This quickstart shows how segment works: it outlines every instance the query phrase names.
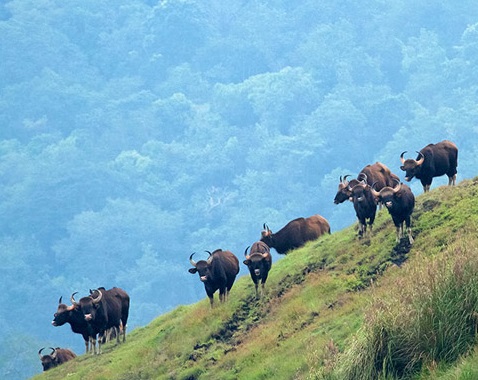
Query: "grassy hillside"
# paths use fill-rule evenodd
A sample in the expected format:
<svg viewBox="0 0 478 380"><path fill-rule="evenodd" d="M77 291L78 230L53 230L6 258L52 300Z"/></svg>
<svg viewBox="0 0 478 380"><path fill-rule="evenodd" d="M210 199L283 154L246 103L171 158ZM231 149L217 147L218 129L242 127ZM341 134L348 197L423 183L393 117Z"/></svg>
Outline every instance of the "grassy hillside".
<svg viewBox="0 0 478 380"><path fill-rule="evenodd" d="M211 310L207 298L193 305L182 306L156 319L146 327L134 330L128 335L126 344L107 346L102 356L82 355L73 361L34 378L39 379L224 379L329 379L353 378L353 367L370 365L371 375L392 378L413 374L416 378L470 379L478 373L477 352L472 351L477 325L468 309L475 310L474 293L467 294L466 310L455 305L456 312L472 320L471 338L447 351L448 334L456 320L435 311L434 307L451 308L439 301L424 308L433 311L428 325L421 324L414 330L411 326L418 309L430 299L435 299L435 293L425 289L435 289L434 281L448 284L435 275L449 267L457 271L458 259L449 265L455 257L460 257L462 272L476 269L476 282L478 286L478 256L477 247L478 207L477 203L478 179L460 182L455 188L443 187L418 197L413 219L414 245L396 244L394 227L386 210L379 211L372 238L357 240L354 226L312 242L274 263L267 285L267 295L261 300L255 300L253 285L249 277L243 277L235 284L228 302ZM399 366L402 357L413 362L409 372ZM406 340L418 353L419 360L409 352ZM431 336L421 335L427 326L432 329ZM417 339L427 341L428 346L416 343ZM404 335L404 331L417 333L412 337ZM449 298L452 304L458 297L452 294ZM437 349L440 336L446 338ZM445 333L434 333L436 326ZM354 212L350 204L336 207L348 207Z"/></svg>

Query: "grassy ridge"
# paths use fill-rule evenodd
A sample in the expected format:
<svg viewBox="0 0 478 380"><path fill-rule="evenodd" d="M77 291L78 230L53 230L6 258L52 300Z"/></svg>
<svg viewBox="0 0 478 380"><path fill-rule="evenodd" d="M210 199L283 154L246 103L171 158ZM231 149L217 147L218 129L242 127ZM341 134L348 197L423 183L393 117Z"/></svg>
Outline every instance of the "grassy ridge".
<svg viewBox="0 0 478 380"><path fill-rule="evenodd" d="M442 256L445 263L449 262L459 246L465 254L460 256L463 264L474 251L478 221L478 206L476 202L478 184L476 180L464 181L454 188L443 187L418 197L413 220L415 243L411 249L408 244L395 244L395 231L387 211L381 210L375 223L373 237L358 241L353 226L310 243L273 264L264 299L256 300L251 280L245 276L235 284L228 302L211 310L207 299L192 305L179 307L169 313L159 317L146 327L137 329L129 334L126 343L118 346L107 345L103 355L96 357L84 355L56 369L35 377L36 379L122 379L305 379L340 378L367 361L357 361L359 356L352 348L369 349L368 356L375 363L370 366L375 376L389 376L393 378L403 374L393 370L381 372L374 361L377 357L376 346L365 344L368 337L384 341L380 333L373 335L374 328L386 326L393 332L393 326L400 326L399 332L407 331L407 324L396 324L392 318L404 317L391 312L406 304L407 298L397 297L397 285L404 290L409 278L420 278L429 262L434 264L432 272L440 272L438 262L430 261ZM445 378L458 371L469 373L471 365L461 357L471 347L468 342L453 355L442 360L429 356L413 365L412 375L424 378L431 374ZM399 360L392 349L379 358L384 362ZM383 316L383 325L372 323L372 316ZM403 336L400 341L394 342L400 352ZM414 342L422 338L418 332ZM437 318L438 325L447 327Z"/></svg>

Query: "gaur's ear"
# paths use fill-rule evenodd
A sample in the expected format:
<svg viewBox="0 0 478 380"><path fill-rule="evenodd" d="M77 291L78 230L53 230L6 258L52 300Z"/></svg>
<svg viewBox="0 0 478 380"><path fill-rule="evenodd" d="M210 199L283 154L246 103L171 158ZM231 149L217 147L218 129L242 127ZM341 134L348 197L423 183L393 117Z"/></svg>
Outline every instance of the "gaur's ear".
<svg viewBox="0 0 478 380"><path fill-rule="evenodd" d="M400 166L400 168L403 172L405 169L405 168L402 164L402 166Z"/></svg>
<svg viewBox="0 0 478 380"><path fill-rule="evenodd" d="M250 264L250 260L247 259L242 262L247 266Z"/></svg>
<svg viewBox="0 0 478 380"><path fill-rule="evenodd" d="M193 274L197 273L197 268L191 268L187 271L189 271L189 273Z"/></svg>

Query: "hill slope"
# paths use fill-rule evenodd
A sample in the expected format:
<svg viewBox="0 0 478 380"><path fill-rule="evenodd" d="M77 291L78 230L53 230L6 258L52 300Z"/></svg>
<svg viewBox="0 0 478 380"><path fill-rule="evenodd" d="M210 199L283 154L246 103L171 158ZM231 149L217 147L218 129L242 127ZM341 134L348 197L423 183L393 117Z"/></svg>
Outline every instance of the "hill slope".
<svg viewBox="0 0 478 380"><path fill-rule="evenodd" d="M267 285L267 295L261 300L255 300L252 282L246 277L241 278L233 287L228 303L211 310L206 299L193 305L182 306L169 313L159 317L146 327L134 330L128 335L126 344L107 346L102 356L82 355L73 361L34 378L39 379L140 379L314 379L326 375L340 359L340 352L344 351L364 323L364 316L376 298L396 292L396 280L400 278L405 267L412 267L416 261L438 256L457 240L465 241L475 235L478 225L478 206L475 201L478 191L478 179L461 182L457 187L442 187L418 197L413 219L414 246L410 247L404 242L397 245L395 241L395 230L387 211L381 210L375 223L373 237L360 240L356 238L353 226L310 243L274 263ZM443 373L452 369L437 366Z"/></svg>

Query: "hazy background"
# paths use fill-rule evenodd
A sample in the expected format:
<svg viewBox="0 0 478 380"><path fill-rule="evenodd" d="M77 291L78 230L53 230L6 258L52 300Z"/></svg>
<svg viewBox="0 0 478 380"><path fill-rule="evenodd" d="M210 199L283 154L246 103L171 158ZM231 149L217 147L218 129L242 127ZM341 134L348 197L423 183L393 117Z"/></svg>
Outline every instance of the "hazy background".
<svg viewBox="0 0 478 380"><path fill-rule="evenodd" d="M458 181L475 176L478 165L478 91L476 76L478 57L478 2L474 1L422 0L267 1L213 0L127 1L17 0L0 3L0 314L0 378L20 380L42 370L36 353L42 346L69 347L81 355L84 349L83 340L66 326L55 328L50 324L60 296L67 300L75 290L81 298L92 287L123 287L131 296L130 330L177 306L206 297L202 283L187 272L191 252L229 248L241 258L246 247L259 238L264 221L274 232L293 218L319 213L328 219L334 232L356 221L351 204L333 205L333 200L341 174L357 175L362 167L379 160L401 177L399 154L406 149L410 157L427 144L449 138L459 146ZM423 191L416 179L411 184L416 195ZM435 180L431 188L447 183L446 177ZM240 275L248 274L242 263Z"/></svg>

